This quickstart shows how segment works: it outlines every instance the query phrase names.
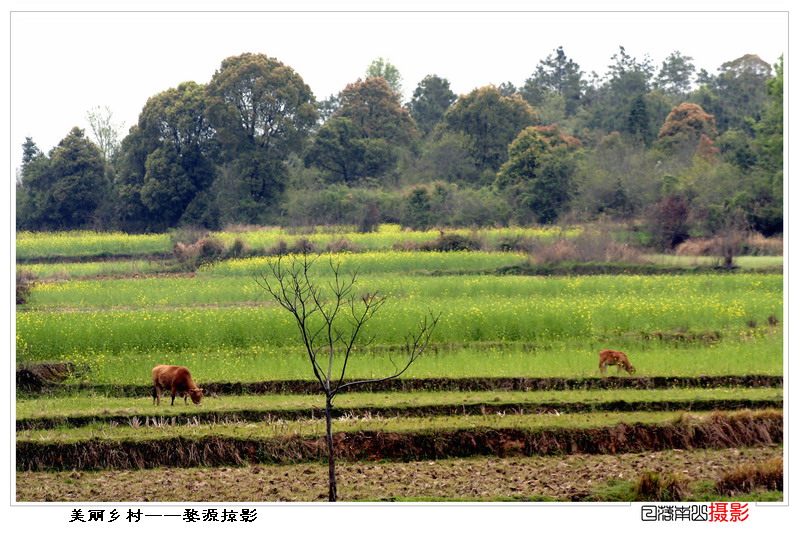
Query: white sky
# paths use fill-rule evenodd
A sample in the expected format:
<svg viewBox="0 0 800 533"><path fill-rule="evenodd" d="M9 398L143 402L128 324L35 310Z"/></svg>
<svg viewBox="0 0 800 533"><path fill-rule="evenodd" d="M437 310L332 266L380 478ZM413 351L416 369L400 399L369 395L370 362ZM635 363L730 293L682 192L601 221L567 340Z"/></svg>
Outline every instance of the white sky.
<svg viewBox="0 0 800 533"><path fill-rule="evenodd" d="M477 87L510 81L519 87L541 61L559 45L586 72L605 73L619 45L641 60L647 53L658 66L674 49L693 58L696 66L714 73L722 63L753 52L772 64L787 50L789 16L785 13L645 13L639 12L519 13L201 13L15 12L11 14L11 162L18 161L25 136L31 136L45 152L59 142L74 125L87 128L86 111L96 106L108 106L127 128L135 123L147 98L187 80L206 84L225 57L256 51L279 59L300 74L320 100L359 78L373 59L382 55L402 72L406 100L424 75L435 74L447 78L458 95Z"/></svg>

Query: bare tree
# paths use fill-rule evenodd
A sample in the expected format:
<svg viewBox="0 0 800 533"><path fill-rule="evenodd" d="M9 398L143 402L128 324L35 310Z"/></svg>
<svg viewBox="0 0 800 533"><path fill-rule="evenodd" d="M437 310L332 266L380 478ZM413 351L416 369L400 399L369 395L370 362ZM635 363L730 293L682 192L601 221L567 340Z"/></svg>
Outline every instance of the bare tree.
<svg viewBox="0 0 800 533"><path fill-rule="evenodd" d="M96 143L101 150L106 161L110 161L119 149L121 133L124 127L124 122L117 123L113 121L113 112L107 105L103 108L97 106L87 112L86 118L90 126Z"/></svg>
<svg viewBox="0 0 800 533"><path fill-rule="evenodd" d="M751 228L746 215L741 209L735 208L731 208L724 213L722 219L722 226L716 235L714 250L715 255L719 256L718 263L720 268L727 270L731 270L738 267L735 264L735 256L741 253L747 238L747 233Z"/></svg>
<svg viewBox="0 0 800 533"><path fill-rule="evenodd" d="M329 472L329 501L337 501L337 494L332 426L333 401L336 395L349 387L386 381L402 375L426 349L441 314L435 315L431 312L417 326L416 330L406 335L403 349L404 361L399 364L390 358L394 368L392 374L381 378L346 381L346 374L349 361L354 349L368 345L375 337L362 340L364 326L386 302L386 297L374 292L356 294L357 272L345 274L340 272L340 264L329 261L332 278L325 287L310 278L312 264L320 257L303 254L289 257L289 265L285 265L283 255L270 264L271 274L262 274L256 283L294 316L313 371L325 395L326 436Z"/></svg>

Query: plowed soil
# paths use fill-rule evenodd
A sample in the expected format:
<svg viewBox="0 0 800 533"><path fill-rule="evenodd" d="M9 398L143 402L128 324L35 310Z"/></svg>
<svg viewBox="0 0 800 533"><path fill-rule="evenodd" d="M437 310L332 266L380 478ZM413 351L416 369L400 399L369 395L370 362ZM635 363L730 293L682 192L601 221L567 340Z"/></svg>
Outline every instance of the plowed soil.
<svg viewBox="0 0 800 533"><path fill-rule="evenodd" d="M397 463L340 462L337 467L340 500L383 500L406 499L447 500L533 500L550 499L570 501L602 500L603 488L611 481L634 481L645 469L666 473L681 473L693 481L714 481L740 464L762 463L783 454L783 448L773 447L690 451L678 450L610 455L576 455L548 457L483 458ZM120 501L161 502L199 501L216 502L237 501L321 501L327 498L327 466L319 463L279 466L253 465L242 467L104 471L98 472L17 472L16 477L16 501Z"/></svg>

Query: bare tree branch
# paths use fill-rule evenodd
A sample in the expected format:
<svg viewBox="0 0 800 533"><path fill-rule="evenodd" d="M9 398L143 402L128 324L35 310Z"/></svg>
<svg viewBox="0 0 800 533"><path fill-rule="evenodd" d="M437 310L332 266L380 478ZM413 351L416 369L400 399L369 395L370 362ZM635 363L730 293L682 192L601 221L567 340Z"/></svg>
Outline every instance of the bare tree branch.
<svg viewBox="0 0 800 533"><path fill-rule="evenodd" d="M325 409L329 467L329 500L336 501L336 491L332 430L332 403L335 396L344 389L357 385L382 382L398 377L406 371L426 349L441 314L435 315L431 312L418 324L417 329L406 336L404 347L406 360L404 365L398 366L390 354L390 360L394 369L392 374L383 378L358 380L346 383L345 379L349 362L355 347L369 345L375 338L374 334L364 341L361 337L365 326L387 302L386 298L376 292L365 292L359 296L355 293L357 285L357 271L344 276L341 272L341 263L335 263L331 257L328 263L333 279L324 285L326 292L311 277L311 267L320 256L310 257L306 253L288 257L289 265L285 267L283 255L269 263L271 276L264 274L254 278L255 282L281 306L292 314L297 325L314 373L326 396L326 405ZM341 368L333 385L334 359L338 355L341 360ZM322 367L321 360L325 353L328 357L327 371ZM308 319L316 314L314 321Z"/></svg>

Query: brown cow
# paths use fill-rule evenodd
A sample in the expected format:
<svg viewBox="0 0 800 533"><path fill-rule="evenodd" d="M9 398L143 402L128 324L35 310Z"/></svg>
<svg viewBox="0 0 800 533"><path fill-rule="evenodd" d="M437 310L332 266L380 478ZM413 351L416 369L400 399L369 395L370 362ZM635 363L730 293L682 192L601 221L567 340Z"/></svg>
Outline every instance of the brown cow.
<svg viewBox="0 0 800 533"><path fill-rule="evenodd" d="M176 394L183 395L186 405L189 396L195 404L200 405L203 394L203 389L197 387L190 374L189 370L185 367L170 365L157 365L152 371L154 390L153 389L154 402L160 406L160 400L163 390L170 389L172 398L172 405L174 405L174 401Z"/></svg>
<svg viewBox="0 0 800 533"><path fill-rule="evenodd" d="M634 374L636 371L635 367L630 363L628 357L624 352L611 350L601 350L599 353L599 358L600 362L599 366L601 373L606 373L607 367L609 365L616 365L618 369L618 374L623 367L629 374Z"/></svg>

